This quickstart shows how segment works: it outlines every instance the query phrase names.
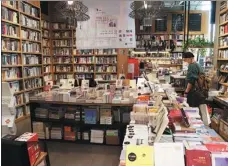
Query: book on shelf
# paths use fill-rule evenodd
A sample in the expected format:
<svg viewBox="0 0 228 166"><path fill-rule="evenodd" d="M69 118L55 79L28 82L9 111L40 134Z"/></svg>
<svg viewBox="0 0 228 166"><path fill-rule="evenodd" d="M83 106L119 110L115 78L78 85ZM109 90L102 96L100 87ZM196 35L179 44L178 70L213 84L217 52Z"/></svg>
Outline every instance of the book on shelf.
<svg viewBox="0 0 228 166"><path fill-rule="evenodd" d="M72 63L72 61L71 57L54 57L54 63L66 63L67 64Z"/></svg>
<svg viewBox="0 0 228 166"><path fill-rule="evenodd" d="M56 65L53 67L53 71L56 72L72 72L72 66L70 66L66 64L67 65Z"/></svg>
<svg viewBox="0 0 228 166"><path fill-rule="evenodd" d="M117 50L115 49L98 49L94 51L94 54L97 55L110 55L117 54Z"/></svg>
<svg viewBox="0 0 228 166"><path fill-rule="evenodd" d="M226 75L220 75L218 79L218 81L221 85L221 83L226 83L228 80L228 76Z"/></svg>
<svg viewBox="0 0 228 166"><path fill-rule="evenodd" d="M89 79L94 78L94 74L92 73L87 73L83 74L75 74L76 78L79 79Z"/></svg>
<svg viewBox="0 0 228 166"><path fill-rule="evenodd" d="M107 64L108 63L109 64L113 64L114 66L117 62L117 58L115 57L96 57L95 61L97 65L98 64Z"/></svg>
<svg viewBox="0 0 228 166"><path fill-rule="evenodd" d="M228 21L228 13L224 13L223 15L220 15L220 24L225 22Z"/></svg>
<svg viewBox="0 0 228 166"><path fill-rule="evenodd" d="M227 43L228 37L222 37L224 38L219 38L219 47L223 47L228 46L228 41Z"/></svg>
<svg viewBox="0 0 228 166"><path fill-rule="evenodd" d="M34 78L32 79L28 79L24 80L24 84L25 90L35 88L42 87L42 79L40 78Z"/></svg>
<svg viewBox="0 0 228 166"><path fill-rule="evenodd" d="M63 48L63 46L70 47L72 46L72 41L70 40L52 40L53 46L54 47L58 47L62 46Z"/></svg>
<svg viewBox="0 0 228 166"><path fill-rule="evenodd" d="M117 75L115 74L116 75L112 74L96 74L96 79L101 80L116 80L117 79Z"/></svg>
<svg viewBox="0 0 228 166"><path fill-rule="evenodd" d="M69 25L62 23L52 23L52 28L54 29L58 29L56 30L61 29L71 29L70 25Z"/></svg>
<svg viewBox="0 0 228 166"><path fill-rule="evenodd" d="M21 91L20 90L20 82L18 81L11 81L13 82L9 82L9 86L11 90L13 93Z"/></svg>
<svg viewBox="0 0 228 166"><path fill-rule="evenodd" d="M49 44L49 40L48 39L44 39L43 37L42 42L42 46L45 47L49 47L50 45Z"/></svg>
<svg viewBox="0 0 228 166"><path fill-rule="evenodd" d="M81 64L79 63L93 64L94 62L94 57L75 57L74 59L74 63Z"/></svg>
<svg viewBox="0 0 228 166"><path fill-rule="evenodd" d="M20 68L2 68L2 80L7 80L21 78L21 72Z"/></svg>
<svg viewBox="0 0 228 166"><path fill-rule="evenodd" d="M42 48L43 52L43 56L50 56L50 48Z"/></svg>
<svg viewBox="0 0 228 166"><path fill-rule="evenodd" d="M24 108L23 107L19 107L17 108L16 109L16 118L19 118L24 116Z"/></svg>
<svg viewBox="0 0 228 166"><path fill-rule="evenodd" d="M24 2L21 2L21 6L20 4L21 8L21 11L27 14L35 17L39 17L40 11L39 13L39 9L32 6L31 5Z"/></svg>
<svg viewBox="0 0 228 166"><path fill-rule="evenodd" d="M45 20L41 20L41 27L44 28L49 29L49 22Z"/></svg>
<svg viewBox="0 0 228 166"><path fill-rule="evenodd" d="M96 72L117 72L117 67L116 66L104 65L102 66L96 66Z"/></svg>
<svg viewBox="0 0 228 166"><path fill-rule="evenodd" d="M76 50L76 54L79 55L92 55L93 54L93 50L92 49L89 49L85 50Z"/></svg>
<svg viewBox="0 0 228 166"><path fill-rule="evenodd" d="M220 5L220 11L224 10L224 9L228 8L228 4L227 1L222 1Z"/></svg>
<svg viewBox="0 0 228 166"><path fill-rule="evenodd" d="M42 36L46 38L49 38L49 31L45 30L42 30Z"/></svg>
<svg viewBox="0 0 228 166"><path fill-rule="evenodd" d="M21 38L23 39L27 39L31 40L40 41L41 37L39 36L41 36L40 32L34 31L27 29L21 29Z"/></svg>
<svg viewBox="0 0 228 166"><path fill-rule="evenodd" d="M22 14L21 15L21 25L24 26L29 27L27 28L32 28L38 30L40 29L40 21L29 18L29 17Z"/></svg>
<svg viewBox="0 0 228 166"><path fill-rule="evenodd" d="M4 35L12 37L19 37L19 30L18 26L13 25L13 24L2 22L1 24L2 24L1 26L2 30L1 28L1 34Z"/></svg>
<svg viewBox="0 0 228 166"><path fill-rule="evenodd" d="M79 72L92 72L90 73L94 72L94 67L92 66L84 65L86 66L80 65L81 66L76 65L78 66L74 66L74 71Z"/></svg>
<svg viewBox="0 0 228 166"><path fill-rule="evenodd" d="M72 79L73 78L73 74L66 74L58 73L60 74L56 73L54 75L54 80L59 82L61 78L62 79Z"/></svg>
<svg viewBox="0 0 228 166"><path fill-rule="evenodd" d="M43 64L51 64L51 57L44 57L43 60Z"/></svg>
<svg viewBox="0 0 228 166"><path fill-rule="evenodd" d="M17 94L19 95L15 95L16 103L16 105L20 105L24 104L23 95L24 94Z"/></svg>
<svg viewBox="0 0 228 166"><path fill-rule="evenodd" d="M43 76L44 80L44 81L48 81L52 80L52 74L48 74ZM44 74L45 74L45 73L44 72Z"/></svg>
<svg viewBox="0 0 228 166"><path fill-rule="evenodd" d="M228 33L228 24L221 26L220 27L220 33L218 34L223 35Z"/></svg>
<svg viewBox="0 0 228 166"><path fill-rule="evenodd" d="M219 53L218 58L223 59L227 59L228 57L228 50L219 50Z"/></svg>
<svg viewBox="0 0 228 166"><path fill-rule="evenodd" d="M4 38L2 38L2 50L5 51L19 51L19 41L14 39Z"/></svg>
<svg viewBox="0 0 228 166"><path fill-rule="evenodd" d="M50 66L44 66L44 73L52 72L51 71L52 67Z"/></svg>
<svg viewBox="0 0 228 166"><path fill-rule="evenodd" d="M58 56L62 56L60 55L64 56L68 56L72 55L72 49L68 48L53 48L53 52L54 56L57 55Z"/></svg>
<svg viewBox="0 0 228 166"><path fill-rule="evenodd" d="M13 1L3 0L1 3L4 5L17 9L18 7L18 2L17 1Z"/></svg>
<svg viewBox="0 0 228 166"><path fill-rule="evenodd" d="M71 38L72 37L72 33L69 31L65 31L67 32L53 32L53 38L59 38L57 39L66 38Z"/></svg>
<svg viewBox="0 0 228 166"><path fill-rule="evenodd" d="M31 42L22 42L22 51L25 52L29 52L40 53L41 49L41 48L40 44Z"/></svg>
<svg viewBox="0 0 228 166"><path fill-rule="evenodd" d="M17 54L2 54L2 65L20 65L21 63L21 56Z"/></svg>
<svg viewBox="0 0 228 166"><path fill-rule="evenodd" d="M23 75L24 77L39 76L42 74L42 70L41 67L24 67L23 70Z"/></svg>
<svg viewBox="0 0 228 166"><path fill-rule="evenodd" d="M36 55L32 55L22 54L23 59L23 63L24 65L29 64L27 65L32 64L40 64L41 60L41 57Z"/></svg>
<svg viewBox="0 0 228 166"><path fill-rule="evenodd" d="M2 14L1 18L5 20L10 21L14 23L18 23L18 12L16 12L12 10L2 6L1 9L1 16Z"/></svg>

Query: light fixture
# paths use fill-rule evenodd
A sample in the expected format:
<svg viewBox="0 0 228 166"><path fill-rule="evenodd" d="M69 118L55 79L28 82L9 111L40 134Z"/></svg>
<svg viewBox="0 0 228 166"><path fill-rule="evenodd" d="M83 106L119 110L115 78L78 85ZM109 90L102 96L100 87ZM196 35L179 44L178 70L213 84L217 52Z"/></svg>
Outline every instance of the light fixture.
<svg viewBox="0 0 228 166"><path fill-rule="evenodd" d="M73 3L73 1L67 1L68 5L72 5Z"/></svg>
<svg viewBox="0 0 228 166"><path fill-rule="evenodd" d="M144 1L144 6L146 10L147 8L147 3L148 2Z"/></svg>

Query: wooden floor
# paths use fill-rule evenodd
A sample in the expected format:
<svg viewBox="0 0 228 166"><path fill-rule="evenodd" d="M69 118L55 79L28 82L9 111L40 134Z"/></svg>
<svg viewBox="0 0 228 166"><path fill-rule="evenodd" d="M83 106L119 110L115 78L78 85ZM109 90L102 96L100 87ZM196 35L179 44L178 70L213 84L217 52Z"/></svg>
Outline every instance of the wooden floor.
<svg viewBox="0 0 228 166"><path fill-rule="evenodd" d="M69 143L65 143L49 142L48 145L49 158L50 160L51 166L118 166L119 162L119 158L121 150L121 146L116 146L96 145L84 145Z"/></svg>

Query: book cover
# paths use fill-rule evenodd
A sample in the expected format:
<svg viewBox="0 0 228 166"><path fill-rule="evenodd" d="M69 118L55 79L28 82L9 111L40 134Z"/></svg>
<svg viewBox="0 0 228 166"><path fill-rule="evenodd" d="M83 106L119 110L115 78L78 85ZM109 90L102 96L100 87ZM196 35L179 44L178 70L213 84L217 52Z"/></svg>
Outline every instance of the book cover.
<svg viewBox="0 0 228 166"><path fill-rule="evenodd" d="M183 144L181 143L155 143L154 145L155 163L156 166L185 166L184 157L184 153Z"/></svg>
<svg viewBox="0 0 228 166"><path fill-rule="evenodd" d="M212 166L227 166L228 164L228 153L221 153L217 154L212 154L211 158L212 160Z"/></svg>
<svg viewBox="0 0 228 166"><path fill-rule="evenodd" d="M138 146L128 145L126 151L126 166L154 166L154 150L152 146Z"/></svg>
<svg viewBox="0 0 228 166"><path fill-rule="evenodd" d="M197 150L193 149L195 150L186 150L186 162L187 166L211 166L211 161L210 152L206 150Z"/></svg>

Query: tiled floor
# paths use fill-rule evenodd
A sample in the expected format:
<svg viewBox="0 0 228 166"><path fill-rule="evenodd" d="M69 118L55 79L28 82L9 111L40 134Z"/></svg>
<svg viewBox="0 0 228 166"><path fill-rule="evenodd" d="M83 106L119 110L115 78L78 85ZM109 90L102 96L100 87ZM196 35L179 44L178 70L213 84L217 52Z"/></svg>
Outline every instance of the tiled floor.
<svg viewBox="0 0 228 166"><path fill-rule="evenodd" d="M74 144L75 143L64 143L50 142L46 145L48 145L49 157L51 165L52 166L118 166L119 162L119 158L121 150L121 146L116 146L96 145Z"/></svg>

